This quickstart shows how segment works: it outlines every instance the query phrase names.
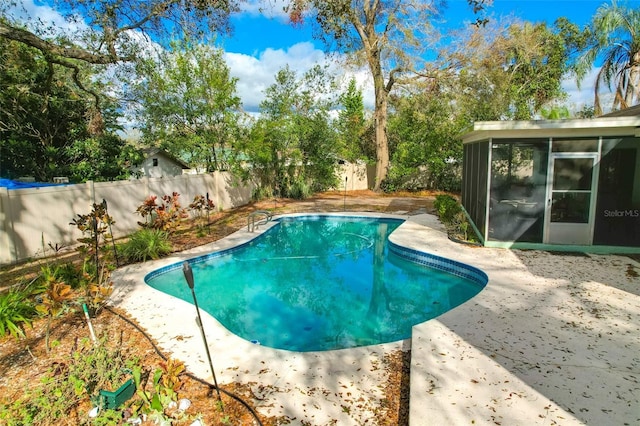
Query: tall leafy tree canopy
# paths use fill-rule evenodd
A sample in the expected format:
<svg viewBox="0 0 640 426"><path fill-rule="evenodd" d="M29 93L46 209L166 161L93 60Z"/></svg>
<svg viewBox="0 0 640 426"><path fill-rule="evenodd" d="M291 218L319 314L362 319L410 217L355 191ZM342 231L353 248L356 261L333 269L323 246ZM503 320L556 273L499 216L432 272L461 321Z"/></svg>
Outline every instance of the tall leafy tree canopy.
<svg viewBox="0 0 640 426"><path fill-rule="evenodd" d="M375 161L375 150L370 139L367 134L368 123L366 121L362 90L358 88L355 79L352 78L349 82L348 86L344 92L339 96L339 102L341 105L336 123L339 139L341 155L344 159L353 162L358 160Z"/></svg>
<svg viewBox="0 0 640 426"><path fill-rule="evenodd" d="M228 168L229 149L239 132L239 124L242 120L241 103L236 91L237 78L231 78L229 68L224 59L222 50L206 44L175 41L172 45L172 49L161 54L159 60L149 59L141 68L141 73L144 77L134 90L134 95L141 104L138 117L145 140L148 145L158 145L195 166L211 171Z"/></svg>
<svg viewBox="0 0 640 426"><path fill-rule="evenodd" d="M118 128L116 124L117 115L111 105L105 104L100 123L95 123L94 104L73 82L72 72L65 68L47 61L41 52L18 42L0 39L0 176L14 178L21 176L32 176L41 181L49 181L54 176L68 176L74 181L115 179L126 175L128 162L134 159L123 155L128 151L122 148L122 142L114 133ZM92 138L91 126L99 126L104 131ZM105 156L109 151L112 155Z"/></svg>
<svg viewBox="0 0 640 426"><path fill-rule="evenodd" d="M0 37L23 43L39 50L43 53L64 63L69 60L78 60L92 64L111 64L125 61L134 61L145 44L143 38L144 34L158 41L167 40L167 34L174 34L178 31L190 35L221 31L229 28L228 18L230 13L237 9L237 2L232 0L201 0L193 1L171 0L61 0L55 3L57 10L63 13L69 25L76 30L62 36L53 28L40 26L32 27L15 15L15 1L4 2L0 9Z"/></svg>
<svg viewBox="0 0 640 426"><path fill-rule="evenodd" d="M0 1L0 41L28 50L37 63L23 69L26 83L37 82L34 90L25 91L20 85L3 92L4 99L10 102L12 117L3 117L3 130L10 130L20 122L24 131L21 135L3 133L4 152L0 153L3 161L11 161L13 169L18 174L36 174L42 181L53 175L69 174L81 179L98 176L112 178L122 173L93 167L99 163L90 158L99 144L103 153L112 152L113 139L108 126L113 123L111 114L114 106L105 97L107 89L96 76L103 71L115 75L112 65L135 62L148 57L152 41L167 48L170 37L200 35L229 30L228 16L238 7L236 0L64 0L56 1L56 11L64 15L65 23L54 25L37 20L30 20L26 10L21 10L18 0ZM19 118L19 114L31 114L31 121ZM73 147L72 152L62 155L63 147ZM33 73L36 80L29 80L28 73ZM119 164L119 160L113 158L111 164ZM85 103L88 96L93 105ZM130 160L123 160L122 164L128 164Z"/></svg>
<svg viewBox="0 0 640 426"><path fill-rule="evenodd" d="M429 90L417 90L392 98L393 112L390 116L389 125L390 150L392 154L392 166L384 188L386 192L401 189L413 190L425 188L455 191L460 190L460 167L462 156L462 146L459 140L459 135L467 124L455 103L453 91L445 87L434 87Z"/></svg>
<svg viewBox="0 0 640 426"><path fill-rule="evenodd" d="M389 94L398 80L404 78L409 73L418 71L424 78L432 77L432 73L425 68L421 55L433 39L431 21L439 12L444 2L440 1L406 0L294 0L289 10L291 20L296 24L304 23L305 14L311 15L311 21L316 24L317 34L329 47L350 55L356 62L367 66L373 79L375 97L374 116L374 129L376 148L376 175L375 190L380 190L381 183L387 176L389 165L389 151L387 135L388 105ZM485 0L472 0L467 2L477 11L483 10Z"/></svg>
<svg viewBox="0 0 640 426"><path fill-rule="evenodd" d="M66 0L56 1L56 10L64 16L67 25L53 25L36 20L32 21L25 19L26 10L21 10L15 0L0 3L0 38L17 42L39 50L46 61L71 70L72 79L79 88L92 95L96 106L96 114L100 113L101 93L84 74L88 64L96 72L108 65L130 63L146 57L152 40L166 47L169 40L177 35L198 36L229 29L228 15L237 8L237 2L233 0Z"/></svg>
<svg viewBox="0 0 640 426"><path fill-rule="evenodd" d="M300 198L307 196L313 191L325 190L336 185L335 169L338 159L335 133L330 124L329 112L334 103L333 99L317 95L334 91L333 79L322 67L316 66L300 77L288 67L279 70L275 77L275 82L265 90L265 98L260 106L261 115L251 128L251 134L243 143L241 148L250 165L245 171L256 180L262 196L269 196L273 195Z"/></svg>
<svg viewBox="0 0 640 426"><path fill-rule="evenodd" d="M448 81L456 81L456 103L466 111L468 123L475 120L532 119L546 105L565 98L566 94L562 87L562 80L569 70L570 58L576 50L580 39L575 35L580 31L563 19L552 28L543 23L537 24L514 22L504 24L493 22L483 27L473 28L471 32L461 37L459 43L452 43L444 55L451 71Z"/></svg>
<svg viewBox="0 0 640 426"><path fill-rule="evenodd" d="M614 0L609 4L603 4L597 11L588 29L591 36L589 44L575 65L575 70L579 81L583 81L587 74L601 57L602 65L597 75L594 90L595 115L599 115L603 113L600 95L604 85L615 93L612 103L612 110L624 109L640 102L640 10L628 8L619 4Z"/></svg>
<svg viewBox="0 0 640 426"><path fill-rule="evenodd" d="M559 113L561 108L552 106L564 98L561 82L567 71L569 61L583 38L581 31L566 21L562 20L551 28L545 25L516 22L489 22L485 25L471 28L456 37L457 43L451 43L441 54L440 74L428 84L403 85L404 91L392 97L389 125L389 145L391 157L391 167L384 190L428 188L459 190L462 149L458 135L475 120L530 119L540 114L552 116L552 110Z"/></svg>

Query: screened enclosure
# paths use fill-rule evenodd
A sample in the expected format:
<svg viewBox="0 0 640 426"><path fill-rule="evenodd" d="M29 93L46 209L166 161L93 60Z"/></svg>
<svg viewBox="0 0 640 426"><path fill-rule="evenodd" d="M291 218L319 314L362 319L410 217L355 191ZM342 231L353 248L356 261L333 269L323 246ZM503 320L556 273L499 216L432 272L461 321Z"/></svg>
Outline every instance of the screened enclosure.
<svg viewBox="0 0 640 426"><path fill-rule="evenodd" d="M472 131L463 136L464 157L462 204L486 246L533 247L538 245L640 247L640 138L636 138L636 128L640 127L640 119L635 117L587 119L540 122L488 122L476 123Z"/></svg>

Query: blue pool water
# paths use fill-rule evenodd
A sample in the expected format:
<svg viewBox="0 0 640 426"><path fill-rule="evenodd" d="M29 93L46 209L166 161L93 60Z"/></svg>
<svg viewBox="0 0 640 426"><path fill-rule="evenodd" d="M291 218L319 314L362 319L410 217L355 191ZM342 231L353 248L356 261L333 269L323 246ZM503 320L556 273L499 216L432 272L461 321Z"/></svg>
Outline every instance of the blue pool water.
<svg viewBox="0 0 640 426"><path fill-rule="evenodd" d="M401 225L402 220L339 216L304 216L292 218L280 218L278 224L254 240L238 247L191 260L198 304L228 329L242 338L274 348L296 351L316 351L346 348L396 341L410 337L412 326L438 316L476 295L487 282L483 273L465 265L443 259L435 262L438 268L428 267L436 258L413 250L405 251L388 243L388 235ZM183 275L181 263L150 273L145 279L149 286L192 303L191 294ZM441 268L452 270L454 274L444 272ZM456 273L470 269L471 274Z"/></svg>

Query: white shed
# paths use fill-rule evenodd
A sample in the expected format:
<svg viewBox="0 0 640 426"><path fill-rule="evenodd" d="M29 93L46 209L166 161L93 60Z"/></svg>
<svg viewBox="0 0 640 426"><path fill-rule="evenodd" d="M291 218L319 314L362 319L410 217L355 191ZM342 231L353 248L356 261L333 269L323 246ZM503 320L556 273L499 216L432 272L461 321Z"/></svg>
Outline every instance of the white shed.
<svg viewBox="0 0 640 426"><path fill-rule="evenodd" d="M169 153L159 148L148 148L150 149L143 150L145 158L141 164L135 171L136 172L143 176L154 178L177 176L182 175L184 170L190 169L190 167L183 161L173 156Z"/></svg>

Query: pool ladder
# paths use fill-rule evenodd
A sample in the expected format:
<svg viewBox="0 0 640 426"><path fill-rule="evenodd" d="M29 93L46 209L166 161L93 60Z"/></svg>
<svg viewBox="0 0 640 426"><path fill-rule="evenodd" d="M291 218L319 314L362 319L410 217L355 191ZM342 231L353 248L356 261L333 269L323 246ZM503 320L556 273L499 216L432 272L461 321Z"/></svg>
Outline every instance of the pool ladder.
<svg viewBox="0 0 640 426"><path fill-rule="evenodd" d="M254 232L257 226L266 224L271 220L273 215L270 211L264 210L257 210L249 214L247 221L247 232ZM256 218L260 218L261 216L261 220L257 221L256 222Z"/></svg>

